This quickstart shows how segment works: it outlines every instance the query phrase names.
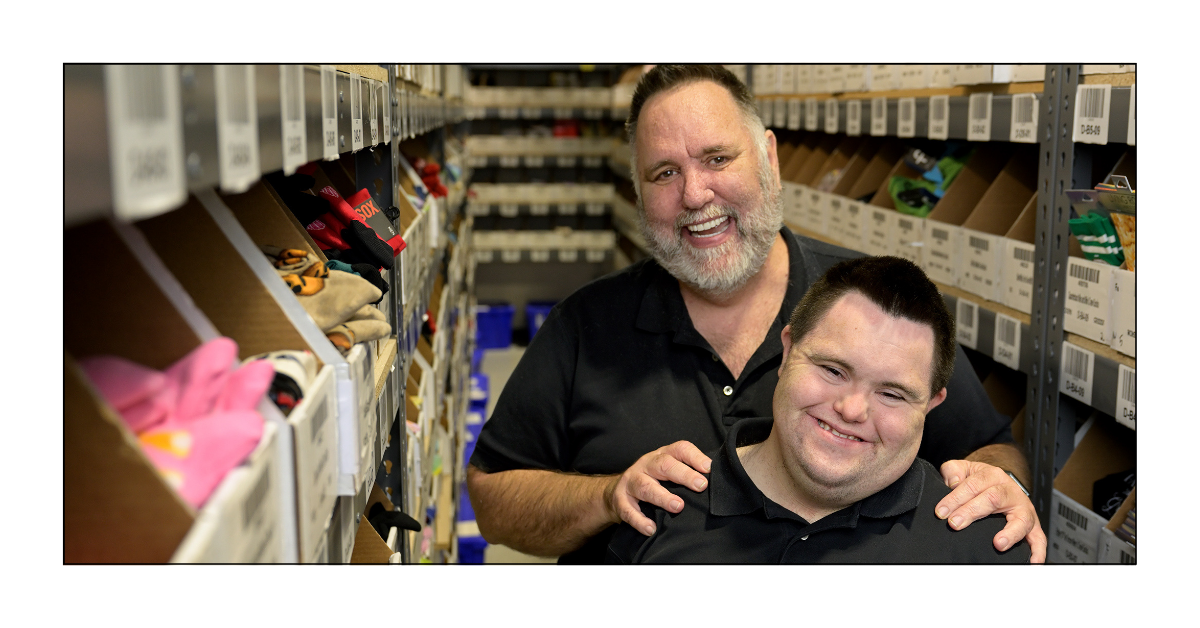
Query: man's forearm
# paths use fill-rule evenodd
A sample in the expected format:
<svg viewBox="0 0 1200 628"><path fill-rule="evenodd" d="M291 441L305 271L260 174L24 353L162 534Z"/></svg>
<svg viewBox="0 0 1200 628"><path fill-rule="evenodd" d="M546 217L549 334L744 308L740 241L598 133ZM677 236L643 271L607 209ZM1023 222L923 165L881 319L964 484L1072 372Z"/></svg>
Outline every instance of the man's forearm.
<svg viewBox="0 0 1200 628"><path fill-rule="evenodd" d="M609 510L610 492L618 476L588 476L541 470L514 470L487 474L473 466L469 466L467 473L468 490L481 535L490 543L502 544L522 552L540 556L559 556L579 548L589 538L620 519Z"/></svg>
<svg viewBox="0 0 1200 628"><path fill-rule="evenodd" d="M967 456L965 460L989 464L1010 472L1026 487L1032 487L1032 480L1026 459L1021 450L1010 443L986 445Z"/></svg>

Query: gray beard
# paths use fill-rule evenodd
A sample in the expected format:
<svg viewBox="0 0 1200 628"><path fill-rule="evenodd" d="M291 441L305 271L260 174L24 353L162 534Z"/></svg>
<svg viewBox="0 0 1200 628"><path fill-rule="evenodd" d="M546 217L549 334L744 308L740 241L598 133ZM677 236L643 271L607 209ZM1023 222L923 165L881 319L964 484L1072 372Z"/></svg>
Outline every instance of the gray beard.
<svg viewBox="0 0 1200 628"><path fill-rule="evenodd" d="M760 185L763 201L762 205L740 213L732 207L711 205L699 211L682 213L677 219L673 230L669 232L657 230L648 223L644 210L638 210L638 226L654 259L675 278L703 295L720 298L730 295L742 287L761 270L783 223L781 195L778 190L771 190L769 174L760 177ZM699 249L690 245L680 232L685 224L729 215L738 233L739 239L730 240L715 248Z"/></svg>

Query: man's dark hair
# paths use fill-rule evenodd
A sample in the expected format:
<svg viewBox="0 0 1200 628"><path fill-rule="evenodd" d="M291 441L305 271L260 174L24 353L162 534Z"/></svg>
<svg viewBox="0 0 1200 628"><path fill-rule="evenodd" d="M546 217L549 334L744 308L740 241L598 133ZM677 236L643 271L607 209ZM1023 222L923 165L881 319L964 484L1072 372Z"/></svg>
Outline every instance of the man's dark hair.
<svg viewBox="0 0 1200 628"><path fill-rule="evenodd" d="M689 64L687 65L657 65L641 77L633 95L629 113L625 127L631 142L635 136L640 112L646 101L654 95L688 83L703 81L712 81L726 88L730 93L739 107L749 116L758 117L757 105L753 96L745 85L731 72L722 65L714 65Z"/></svg>
<svg viewBox="0 0 1200 628"><path fill-rule="evenodd" d="M820 322L829 311L843 296L852 291L860 293L878 306L888 315L931 326L934 338L931 389L931 394L935 394L947 385L951 376L956 353L954 323L937 288L917 265L902 258L883 256L858 258L841 262L833 266L816 282L811 286L793 312L790 319L792 344L796 344Z"/></svg>

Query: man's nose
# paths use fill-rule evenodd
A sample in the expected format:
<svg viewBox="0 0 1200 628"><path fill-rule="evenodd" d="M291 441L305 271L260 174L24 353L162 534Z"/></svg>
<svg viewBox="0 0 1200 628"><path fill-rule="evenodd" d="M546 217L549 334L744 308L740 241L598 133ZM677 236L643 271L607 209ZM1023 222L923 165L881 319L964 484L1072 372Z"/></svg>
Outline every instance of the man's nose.
<svg viewBox="0 0 1200 628"><path fill-rule="evenodd" d="M833 404L833 409L840 414L843 419L848 422L860 422L866 419L869 403L869 391L863 391L852 388L840 396Z"/></svg>
<svg viewBox="0 0 1200 628"><path fill-rule="evenodd" d="M709 174L700 169L694 169L683 173L684 188L683 193L683 204L686 209L699 210L711 203L715 198L715 194L711 188Z"/></svg>

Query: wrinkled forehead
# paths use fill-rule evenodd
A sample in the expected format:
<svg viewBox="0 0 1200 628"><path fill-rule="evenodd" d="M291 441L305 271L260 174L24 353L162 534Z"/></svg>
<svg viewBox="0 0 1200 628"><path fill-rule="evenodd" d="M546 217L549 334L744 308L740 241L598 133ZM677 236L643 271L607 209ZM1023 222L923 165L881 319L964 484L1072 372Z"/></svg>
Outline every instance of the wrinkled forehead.
<svg viewBox="0 0 1200 628"><path fill-rule="evenodd" d="M640 113L636 128L636 141L641 142L653 135L678 127L700 130L707 124L713 125L715 130L744 132L748 137L752 131L743 111L729 90L717 83L705 79L682 84L655 94L647 100Z"/></svg>

